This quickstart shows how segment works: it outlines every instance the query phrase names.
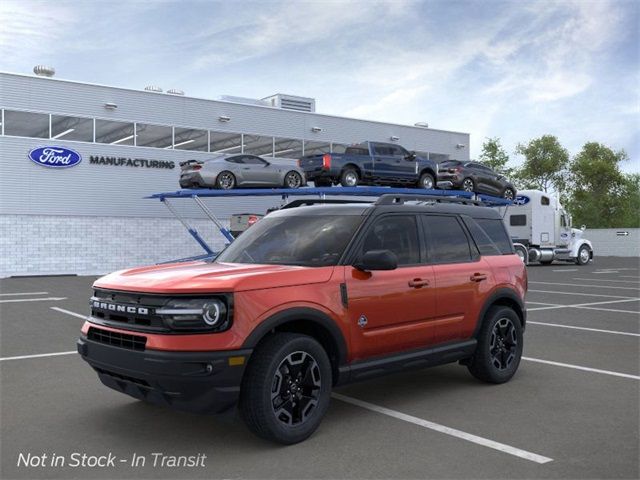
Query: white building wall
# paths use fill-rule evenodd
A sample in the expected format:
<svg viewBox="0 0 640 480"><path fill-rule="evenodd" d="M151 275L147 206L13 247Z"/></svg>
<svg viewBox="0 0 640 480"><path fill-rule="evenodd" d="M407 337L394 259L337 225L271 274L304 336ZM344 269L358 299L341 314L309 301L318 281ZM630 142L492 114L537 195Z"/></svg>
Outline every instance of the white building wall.
<svg viewBox="0 0 640 480"><path fill-rule="evenodd" d="M634 257L640 257L640 229L636 228L619 228L615 229L586 229L584 237L592 242L594 249L594 258L601 256ZM629 235L624 235L625 231Z"/></svg>
<svg viewBox="0 0 640 480"><path fill-rule="evenodd" d="M0 272L0 276L65 274L98 275L121 269L158 263L205 253L178 220L170 218L79 216L15 215L0 215ZM190 222L214 250L219 251L224 247L225 241L209 220L195 220Z"/></svg>

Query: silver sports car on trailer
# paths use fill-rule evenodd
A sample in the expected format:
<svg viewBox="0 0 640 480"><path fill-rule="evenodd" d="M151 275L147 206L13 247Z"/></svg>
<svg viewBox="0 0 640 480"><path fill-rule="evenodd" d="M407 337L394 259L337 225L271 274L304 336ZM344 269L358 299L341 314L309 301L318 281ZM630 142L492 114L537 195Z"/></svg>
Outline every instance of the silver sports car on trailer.
<svg viewBox="0 0 640 480"><path fill-rule="evenodd" d="M299 168L293 159L274 158L270 157L266 158L248 154L240 154L236 155L222 155L206 161L192 160L180 163L181 170L180 183L180 188L207 188L230 189L240 187L275 187L296 188L306 185L306 179L303 170Z"/></svg>

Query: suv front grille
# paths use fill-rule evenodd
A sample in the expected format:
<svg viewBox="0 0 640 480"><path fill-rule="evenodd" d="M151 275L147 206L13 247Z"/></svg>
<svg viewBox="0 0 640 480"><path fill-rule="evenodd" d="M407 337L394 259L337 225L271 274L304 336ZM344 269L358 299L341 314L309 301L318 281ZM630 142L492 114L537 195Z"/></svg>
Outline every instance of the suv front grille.
<svg viewBox="0 0 640 480"><path fill-rule="evenodd" d="M100 323L118 328L133 329L143 331L168 332L169 330L160 316L155 314L155 310L163 306L168 300L167 296L148 295L135 293L118 292L96 289L91 300L91 316Z"/></svg>
<svg viewBox="0 0 640 480"><path fill-rule="evenodd" d="M132 350L144 351L146 346L146 337L142 336L126 334L90 327L89 329L87 339L104 344Z"/></svg>

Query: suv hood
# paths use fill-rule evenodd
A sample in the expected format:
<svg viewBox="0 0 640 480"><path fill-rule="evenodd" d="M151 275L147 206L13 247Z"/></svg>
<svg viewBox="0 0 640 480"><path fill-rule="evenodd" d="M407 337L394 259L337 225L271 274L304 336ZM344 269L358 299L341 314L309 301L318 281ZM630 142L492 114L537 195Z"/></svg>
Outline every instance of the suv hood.
<svg viewBox="0 0 640 480"><path fill-rule="evenodd" d="M167 293L188 294L242 291L302 285L327 282L332 275L333 267L323 267L315 268L295 266L218 263L199 262L166 264L136 268L114 272L99 279L94 283L94 287L117 290L151 293Z"/></svg>

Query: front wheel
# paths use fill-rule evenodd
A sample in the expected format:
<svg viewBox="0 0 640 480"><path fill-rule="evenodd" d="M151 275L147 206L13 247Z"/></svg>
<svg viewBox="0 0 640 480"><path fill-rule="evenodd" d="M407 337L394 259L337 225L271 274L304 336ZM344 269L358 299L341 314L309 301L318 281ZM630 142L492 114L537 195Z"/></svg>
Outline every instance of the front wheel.
<svg viewBox="0 0 640 480"><path fill-rule="evenodd" d="M236 178L231 172L227 171L222 171L216 179L216 186L220 189L226 190L233 189L236 184Z"/></svg>
<svg viewBox="0 0 640 480"><path fill-rule="evenodd" d="M579 250L576 259L576 263L579 265L586 265L589 261L591 256L589 247L586 245L582 245Z"/></svg>
<svg viewBox="0 0 640 480"><path fill-rule="evenodd" d="M503 191L503 198L507 200L514 200L515 196L514 190L512 188L508 187Z"/></svg>
<svg viewBox="0 0 640 480"><path fill-rule="evenodd" d="M465 178L462 183L462 190L468 192L475 192L475 184L472 178Z"/></svg>
<svg viewBox="0 0 640 480"><path fill-rule="evenodd" d="M477 338L477 348L468 365L469 372L476 378L485 382L498 384L506 382L512 378L519 365L523 349L523 338L521 322L515 311L508 307L502 306L491 307L486 315Z"/></svg>
<svg viewBox="0 0 640 480"><path fill-rule="evenodd" d="M297 171L291 171L286 174L284 182L284 186L287 188L300 188L303 182L302 177Z"/></svg>
<svg viewBox="0 0 640 480"><path fill-rule="evenodd" d="M418 188L426 189L430 190L435 188L435 181L433 176L429 173L425 173L420 176L420 178L418 184Z"/></svg>
<svg viewBox="0 0 640 480"><path fill-rule="evenodd" d="M276 333L265 340L258 346L252 356L243 379L240 400L240 412L250 430L262 438L284 444L293 444L305 440L317 429L329 405L332 382L332 373L329 359L323 347L314 339L308 336L290 333Z"/></svg>

